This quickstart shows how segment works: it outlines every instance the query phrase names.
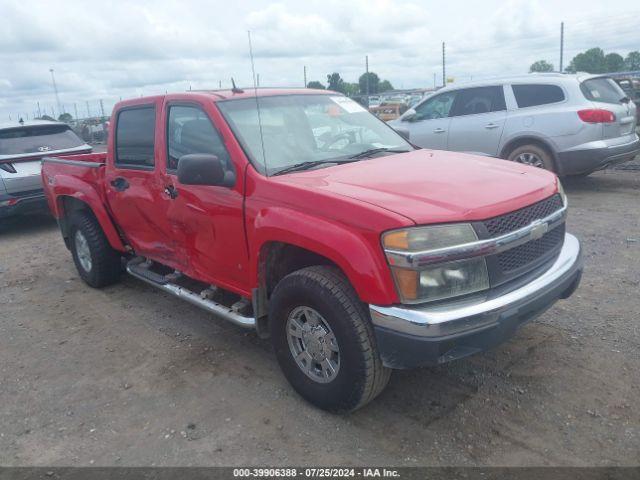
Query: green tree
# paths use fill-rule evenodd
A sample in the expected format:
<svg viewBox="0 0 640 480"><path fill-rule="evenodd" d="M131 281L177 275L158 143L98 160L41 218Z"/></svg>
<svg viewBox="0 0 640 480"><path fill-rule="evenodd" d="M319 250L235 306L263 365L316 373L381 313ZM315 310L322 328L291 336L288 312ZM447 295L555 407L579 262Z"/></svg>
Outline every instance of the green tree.
<svg viewBox="0 0 640 480"><path fill-rule="evenodd" d="M327 89L342 93L345 93L345 82L341 77L339 73L335 72L327 75L327 82L328 84Z"/></svg>
<svg viewBox="0 0 640 480"><path fill-rule="evenodd" d="M616 53L610 53L605 56L605 59L607 72L616 72L623 71L625 67L624 62L624 58L620 55Z"/></svg>
<svg viewBox="0 0 640 480"><path fill-rule="evenodd" d="M640 51L632 51L628 53L625 59L625 70L640 70Z"/></svg>
<svg viewBox="0 0 640 480"><path fill-rule="evenodd" d="M394 89L393 85L387 80L384 80L379 83L379 93L381 93L392 90Z"/></svg>
<svg viewBox="0 0 640 480"><path fill-rule="evenodd" d="M377 74L373 72L369 72L367 73L363 73L359 78L359 89L361 94L367 94L367 77L369 86L368 91L369 94L374 94L379 92L379 86L380 80Z"/></svg>
<svg viewBox="0 0 640 480"><path fill-rule="evenodd" d="M554 70L554 69L553 65L545 60L538 60L531 65L530 68L529 72L550 72Z"/></svg>
<svg viewBox="0 0 640 480"><path fill-rule="evenodd" d="M566 70L571 73L579 72L596 73L605 73L607 70L607 66L603 49L595 47L597 48L592 48L575 56L571 61Z"/></svg>
<svg viewBox="0 0 640 480"><path fill-rule="evenodd" d="M307 83L307 88L314 89L326 89L326 88L321 82L317 81L311 81Z"/></svg>
<svg viewBox="0 0 640 480"><path fill-rule="evenodd" d="M73 119L73 118L71 114L65 112L65 113L60 114L58 118L58 121L66 123L70 123Z"/></svg>

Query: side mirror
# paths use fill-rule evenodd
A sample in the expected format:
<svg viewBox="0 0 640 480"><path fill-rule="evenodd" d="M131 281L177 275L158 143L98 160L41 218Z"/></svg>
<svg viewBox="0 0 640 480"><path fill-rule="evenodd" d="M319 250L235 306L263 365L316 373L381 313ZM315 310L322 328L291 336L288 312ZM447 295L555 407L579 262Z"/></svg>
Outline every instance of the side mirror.
<svg viewBox="0 0 640 480"><path fill-rule="evenodd" d="M409 108L402 116L401 120L404 121L411 121L416 118L417 113L415 109L411 108Z"/></svg>
<svg viewBox="0 0 640 480"><path fill-rule="evenodd" d="M227 179L222 164L217 156L209 154L190 154L179 157L177 173L180 184L189 185L230 186L234 184L235 178L231 178Z"/></svg>

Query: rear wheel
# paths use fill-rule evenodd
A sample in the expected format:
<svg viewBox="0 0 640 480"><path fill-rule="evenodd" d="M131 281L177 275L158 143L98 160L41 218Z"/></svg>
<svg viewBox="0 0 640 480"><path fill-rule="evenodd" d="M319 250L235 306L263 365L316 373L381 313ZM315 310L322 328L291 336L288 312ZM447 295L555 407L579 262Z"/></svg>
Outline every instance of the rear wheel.
<svg viewBox="0 0 640 480"><path fill-rule="evenodd" d="M111 247L96 219L89 212L78 212L72 217L70 229L70 245L75 265L82 279L91 287L100 288L117 282L121 274L121 255Z"/></svg>
<svg viewBox="0 0 640 480"><path fill-rule="evenodd" d="M299 270L288 275L278 283L271 298L269 315L272 340L278 361L285 376L297 392L309 402L323 409L334 412L346 412L358 409L373 399L384 389L390 377L391 370L383 366L379 356L372 327L366 309L349 283L339 270L325 266L315 266Z"/></svg>
<svg viewBox="0 0 640 480"><path fill-rule="evenodd" d="M537 145L531 144L527 144L516 148L508 155L507 159L513 161L535 167L542 168L551 171L555 171L555 168L552 156L547 150Z"/></svg>

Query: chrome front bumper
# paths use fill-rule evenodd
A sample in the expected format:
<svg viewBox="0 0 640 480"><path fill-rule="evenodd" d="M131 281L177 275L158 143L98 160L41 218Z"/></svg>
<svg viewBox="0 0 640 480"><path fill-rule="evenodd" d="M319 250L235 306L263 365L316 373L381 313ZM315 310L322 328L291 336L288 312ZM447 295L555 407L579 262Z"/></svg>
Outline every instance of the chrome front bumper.
<svg viewBox="0 0 640 480"><path fill-rule="evenodd" d="M389 366L403 367L439 363L480 351L505 339L508 332L514 333L516 327L542 313L560 298L566 298L571 295L579 283L582 270L581 246L575 236L566 234L563 246L558 257L551 267L532 281L514 290L494 298L486 296L432 305L400 306L384 307L370 304L370 313L383 359ZM420 348L414 348L415 342L430 343L424 358L403 358L409 355L420 355ZM493 329L501 333L493 338L489 332ZM433 351L433 345L442 344ZM402 351L414 350L413 354Z"/></svg>

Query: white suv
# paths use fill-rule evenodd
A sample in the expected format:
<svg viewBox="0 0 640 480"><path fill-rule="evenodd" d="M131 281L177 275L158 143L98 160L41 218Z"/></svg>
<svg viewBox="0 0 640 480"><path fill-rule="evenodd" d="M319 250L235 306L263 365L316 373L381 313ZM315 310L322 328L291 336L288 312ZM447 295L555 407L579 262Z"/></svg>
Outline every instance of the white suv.
<svg viewBox="0 0 640 480"><path fill-rule="evenodd" d="M611 165L632 159L640 150L640 141L636 132L636 107L614 81L605 76L582 74L573 75L550 73L510 77L444 88L426 99L389 124L416 145L424 148L481 153L548 169L560 175L584 175Z"/></svg>

